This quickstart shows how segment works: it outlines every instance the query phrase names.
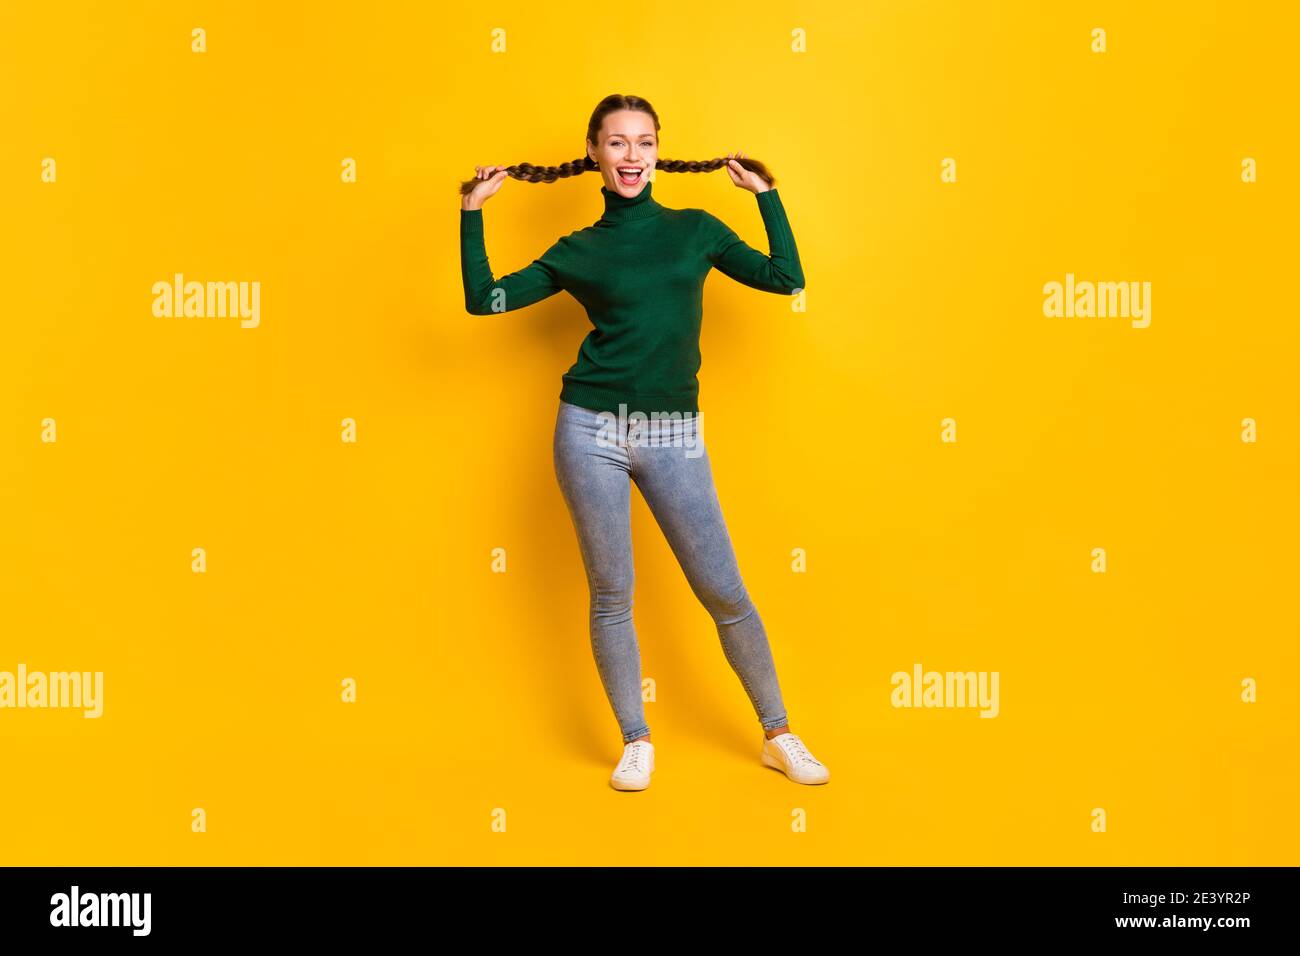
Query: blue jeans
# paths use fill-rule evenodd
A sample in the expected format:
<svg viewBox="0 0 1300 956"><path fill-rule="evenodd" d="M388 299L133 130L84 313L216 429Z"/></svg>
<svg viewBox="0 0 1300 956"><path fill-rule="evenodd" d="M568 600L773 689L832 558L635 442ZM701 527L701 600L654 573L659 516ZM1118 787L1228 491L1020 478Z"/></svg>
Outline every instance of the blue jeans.
<svg viewBox="0 0 1300 956"><path fill-rule="evenodd" d="M787 718L765 629L744 585L720 507L698 416L684 415L679 419L640 420L633 414L603 413L560 401L554 438L554 463L559 484L574 523L590 591L590 638L597 669L626 743L651 733L644 714L639 650L632 617L634 572L630 520L630 483L634 480L679 562L692 589L715 622L725 656L740 680L765 731L785 725Z"/></svg>

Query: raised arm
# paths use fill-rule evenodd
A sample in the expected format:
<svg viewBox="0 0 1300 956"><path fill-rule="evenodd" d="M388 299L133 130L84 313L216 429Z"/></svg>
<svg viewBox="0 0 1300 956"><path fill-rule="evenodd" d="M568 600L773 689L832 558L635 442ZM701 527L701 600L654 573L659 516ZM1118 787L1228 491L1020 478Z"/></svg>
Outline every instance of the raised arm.
<svg viewBox="0 0 1300 956"><path fill-rule="evenodd" d="M485 249L482 208L470 209L461 208L460 216L461 261L466 310L471 314L484 315L520 309L562 291L562 284L554 262L558 242L523 269L494 279Z"/></svg>
<svg viewBox="0 0 1300 956"><path fill-rule="evenodd" d="M782 294L791 294L805 288L805 280L791 227L776 189L770 188L754 194L766 230L770 255L766 255L747 244L727 225L709 213L705 212L711 232L709 259L717 269L734 280L763 291Z"/></svg>

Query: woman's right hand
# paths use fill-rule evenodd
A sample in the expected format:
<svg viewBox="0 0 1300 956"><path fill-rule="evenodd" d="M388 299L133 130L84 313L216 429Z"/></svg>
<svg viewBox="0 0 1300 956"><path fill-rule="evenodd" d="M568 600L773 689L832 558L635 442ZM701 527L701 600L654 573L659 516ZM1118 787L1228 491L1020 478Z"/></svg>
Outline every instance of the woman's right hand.
<svg viewBox="0 0 1300 956"><path fill-rule="evenodd" d="M507 167L503 165L487 165L485 166L476 166L476 178L483 180L473 188L469 193L462 196L462 209L479 209L485 201L497 192L508 175L506 171Z"/></svg>

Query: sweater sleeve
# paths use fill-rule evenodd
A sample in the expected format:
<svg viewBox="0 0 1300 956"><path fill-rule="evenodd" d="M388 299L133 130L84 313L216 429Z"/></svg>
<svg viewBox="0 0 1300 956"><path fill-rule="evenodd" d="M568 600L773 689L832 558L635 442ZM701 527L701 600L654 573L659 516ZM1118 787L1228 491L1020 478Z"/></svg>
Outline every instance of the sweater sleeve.
<svg viewBox="0 0 1300 956"><path fill-rule="evenodd" d="M704 213L712 226L709 259L717 269L734 280L763 291L784 294L792 294L804 288L804 277L794 237L777 190L770 188L754 195L767 233L770 255L765 255L742 241L732 229L711 214Z"/></svg>
<svg viewBox="0 0 1300 956"><path fill-rule="evenodd" d="M470 210L460 209L460 232L462 275L466 309L470 314L484 315L520 309L562 291L562 283L556 264L557 243L523 269L494 279L485 249L482 208Z"/></svg>

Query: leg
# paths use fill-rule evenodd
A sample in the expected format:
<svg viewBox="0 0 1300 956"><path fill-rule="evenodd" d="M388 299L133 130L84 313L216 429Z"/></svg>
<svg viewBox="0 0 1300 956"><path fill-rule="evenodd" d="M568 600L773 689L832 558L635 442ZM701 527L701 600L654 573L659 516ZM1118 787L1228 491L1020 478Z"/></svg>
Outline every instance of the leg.
<svg viewBox="0 0 1300 956"><path fill-rule="evenodd" d="M653 423L642 426L641 444L629 439L633 477L661 528L696 595L714 619L725 656L742 683L767 737L788 728L786 713L765 628L743 582L716 492L709 457L703 442L698 418L665 426L661 421L657 434Z"/></svg>
<svg viewBox="0 0 1300 956"><path fill-rule="evenodd" d="M632 605L634 576L630 521L630 483L626 447L601 447L597 440L599 423L595 412L561 402L556 425L553 450L556 475L576 530L590 592L590 633L593 655L607 696L620 727L624 744L649 737L650 731L644 716L639 649L633 624Z"/></svg>

